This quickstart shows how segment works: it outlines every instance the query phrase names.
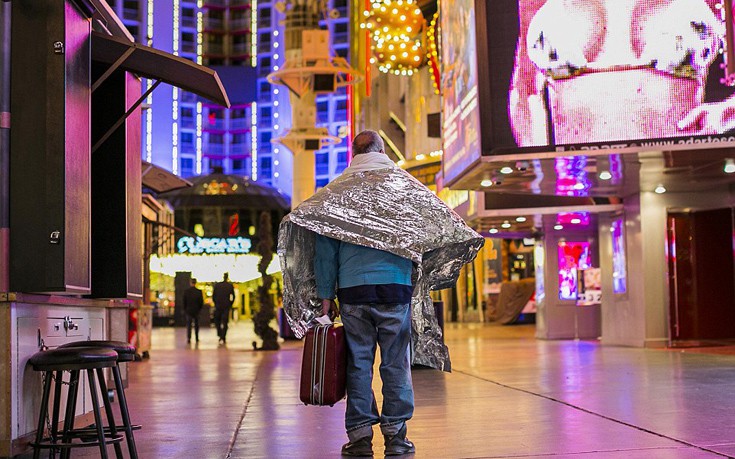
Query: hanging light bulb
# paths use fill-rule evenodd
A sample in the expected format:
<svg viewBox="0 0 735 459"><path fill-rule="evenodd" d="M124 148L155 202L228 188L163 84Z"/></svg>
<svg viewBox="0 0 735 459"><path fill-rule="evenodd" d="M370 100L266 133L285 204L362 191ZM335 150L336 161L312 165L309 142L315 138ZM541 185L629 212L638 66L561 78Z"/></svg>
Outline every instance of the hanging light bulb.
<svg viewBox="0 0 735 459"><path fill-rule="evenodd" d="M667 191L665 187L661 184L659 184L654 190L654 192L658 194L662 194L666 192Z"/></svg>

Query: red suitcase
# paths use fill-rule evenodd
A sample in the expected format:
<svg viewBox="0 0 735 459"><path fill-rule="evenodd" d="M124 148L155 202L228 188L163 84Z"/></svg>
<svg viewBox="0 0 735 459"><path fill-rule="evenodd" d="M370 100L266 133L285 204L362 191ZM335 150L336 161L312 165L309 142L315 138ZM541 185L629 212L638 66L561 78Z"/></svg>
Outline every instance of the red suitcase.
<svg viewBox="0 0 735 459"><path fill-rule="evenodd" d="M300 398L303 403L309 405L327 405L331 406L345 397L346 389L345 385L346 375L346 347L343 326L334 324L324 325L319 324L308 331L306 335L301 372L300 391Z"/></svg>

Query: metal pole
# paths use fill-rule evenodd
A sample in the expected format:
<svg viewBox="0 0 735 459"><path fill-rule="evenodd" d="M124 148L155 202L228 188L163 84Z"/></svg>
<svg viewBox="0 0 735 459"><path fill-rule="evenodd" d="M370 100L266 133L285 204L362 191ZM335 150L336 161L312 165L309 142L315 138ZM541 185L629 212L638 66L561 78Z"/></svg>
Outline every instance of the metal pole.
<svg viewBox="0 0 735 459"><path fill-rule="evenodd" d="M11 2L3 0L0 4L0 37L1 41L0 48L0 291L9 291L9 202L10 198L9 175L10 141L10 112L11 38Z"/></svg>

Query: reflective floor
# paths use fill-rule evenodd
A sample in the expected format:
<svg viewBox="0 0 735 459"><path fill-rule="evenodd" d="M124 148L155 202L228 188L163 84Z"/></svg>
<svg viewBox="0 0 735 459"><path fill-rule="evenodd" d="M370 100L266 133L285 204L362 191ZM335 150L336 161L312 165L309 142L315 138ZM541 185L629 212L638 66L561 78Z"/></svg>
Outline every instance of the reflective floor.
<svg viewBox="0 0 735 459"><path fill-rule="evenodd" d="M446 333L454 368L453 374L418 368L413 373L416 396L415 418L409 422L409 437L417 446L416 458L624 458L628 459L711 458L735 456L735 356L668 350L650 350L599 346L595 341L541 341L533 338L533 325L503 326L489 324L449 325ZM140 458L336 458L346 438L343 429L344 401L332 407L306 407L298 401L298 383L302 346L300 342L286 341L279 352L253 352L252 324L241 322L232 326L227 347L218 347L214 329L203 330L199 347L187 347L184 329L155 328L150 360L131 365L128 395L133 421L144 425L136 435ZM382 439L376 426L374 446L376 457L383 457ZM99 453L91 449L74 453L74 457L97 457ZM374 381L375 393L380 400L380 382Z"/></svg>

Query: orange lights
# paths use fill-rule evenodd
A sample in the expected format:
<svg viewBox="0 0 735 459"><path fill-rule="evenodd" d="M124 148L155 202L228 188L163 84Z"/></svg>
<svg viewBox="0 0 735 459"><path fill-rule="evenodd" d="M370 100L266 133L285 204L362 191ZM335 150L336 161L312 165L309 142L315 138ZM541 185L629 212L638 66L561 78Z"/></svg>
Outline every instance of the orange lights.
<svg viewBox="0 0 735 459"><path fill-rule="evenodd" d="M372 3L370 11L364 11L365 21L359 25L363 29L367 29L372 39L372 47L373 55L369 62L377 64L381 72L399 75L412 75L425 62L426 54L422 43L426 22L421 11L413 0L377 0Z"/></svg>

